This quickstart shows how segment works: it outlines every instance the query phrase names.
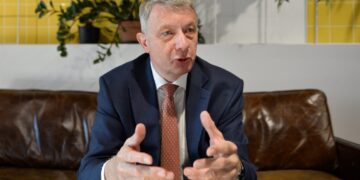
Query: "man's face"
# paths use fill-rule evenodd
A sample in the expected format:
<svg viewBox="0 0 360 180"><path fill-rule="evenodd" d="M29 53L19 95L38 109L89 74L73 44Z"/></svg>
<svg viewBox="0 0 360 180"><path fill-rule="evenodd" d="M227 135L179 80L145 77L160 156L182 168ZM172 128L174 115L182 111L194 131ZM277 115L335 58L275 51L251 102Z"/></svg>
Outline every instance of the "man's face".
<svg viewBox="0 0 360 180"><path fill-rule="evenodd" d="M152 9L147 24L147 29L145 34L138 34L138 39L145 51L150 54L151 60L156 71L166 80L172 82L182 75L190 71L195 61L198 37L197 32L196 15L194 11L190 8L175 9L160 5L155 5Z"/></svg>

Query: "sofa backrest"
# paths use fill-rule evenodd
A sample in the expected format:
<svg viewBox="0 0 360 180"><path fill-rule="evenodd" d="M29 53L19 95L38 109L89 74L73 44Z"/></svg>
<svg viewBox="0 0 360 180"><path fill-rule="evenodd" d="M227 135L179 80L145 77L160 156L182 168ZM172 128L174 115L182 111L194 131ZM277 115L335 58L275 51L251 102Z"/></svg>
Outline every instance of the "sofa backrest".
<svg viewBox="0 0 360 180"><path fill-rule="evenodd" d="M89 139L90 131L95 116L96 106L96 93L84 92L62 91L0 90L0 166L40 167L52 168L73 169L77 168L80 160L86 150Z"/></svg>
<svg viewBox="0 0 360 180"><path fill-rule="evenodd" d="M291 91L266 92L250 93L245 93L244 119L245 131L249 140L249 144L248 148L250 158L257 166L261 170L292 169L317 169L331 172L336 169L337 163L335 144L325 93L317 90L295 90Z"/></svg>
<svg viewBox="0 0 360 180"><path fill-rule="evenodd" d="M77 169L81 158L86 151L90 137L96 110L96 93L86 92L64 91L14 90L0 90L0 166L45 167L50 168ZM291 91L245 93L244 120L245 130L249 139L249 154L250 158L260 170L289 169L316 169L332 171L336 165L335 143L325 96L320 90L297 90Z"/></svg>

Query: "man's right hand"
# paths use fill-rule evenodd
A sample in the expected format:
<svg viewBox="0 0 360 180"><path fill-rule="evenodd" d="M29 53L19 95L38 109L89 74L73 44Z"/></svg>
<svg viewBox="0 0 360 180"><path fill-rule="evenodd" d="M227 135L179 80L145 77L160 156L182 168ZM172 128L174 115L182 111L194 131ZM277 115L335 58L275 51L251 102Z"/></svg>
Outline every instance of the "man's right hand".
<svg viewBox="0 0 360 180"><path fill-rule="evenodd" d="M144 124L139 123L135 129L135 133L131 137L126 140L124 144L118 152L117 155L108 160L104 168L105 180L130 179L173 179L174 175L172 172L168 171L163 168L159 167L151 166L153 160L151 156L146 153L140 152L140 143L144 140L146 133L146 129Z"/></svg>

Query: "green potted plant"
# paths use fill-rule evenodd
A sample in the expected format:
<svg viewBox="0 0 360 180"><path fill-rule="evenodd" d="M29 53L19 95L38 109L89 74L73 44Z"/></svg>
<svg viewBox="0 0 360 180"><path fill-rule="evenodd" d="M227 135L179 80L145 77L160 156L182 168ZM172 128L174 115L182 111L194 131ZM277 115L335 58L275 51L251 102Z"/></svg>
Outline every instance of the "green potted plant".
<svg viewBox="0 0 360 180"><path fill-rule="evenodd" d="M46 15L58 15L58 22L57 39L59 44L57 49L62 57L68 56L67 55L66 43L75 38L77 31L72 30L77 27L92 26L102 29L106 32L112 34L109 40L110 45L106 46L102 44L98 44L102 49L102 51L98 51L98 57L93 61L96 63L104 61L106 57L111 55L111 49L113 45L117 46L121 42L132 42L135 40L130 40L126 37L126 32L135 33L141 30L133 30L125 25L129 24L123 22L135 21L139 24L139 16L138 15L139 7L143 0L72 0L69 6L65 8L64 6L55 7L53 1L51 0L47 3L41 0L37 6L35 11L38 15L40 19ZM124 41L120 41L124 38ZM137 26L140 28L140 25Z"/></svg>
<svg viewBox="0 0 360 180"><path fill-rule="evenodd" d="M67 7L60 6L56 8L52 0L49 0L47 4L42 0L41 0L37 6L35 11L38 15L41 18L47 15L58 15L58 22L57 39L59 43L57 49L62 57L66 57L67 55L66 43L75 38L77 31L73 30L78 27L93 27L100 28L104 34L108 34L108 40L103 43L111 43L108 45L97 43L102 50L97 52L99 56L92 62L97 63L104 61L106 57L111 55L111 49L114 44L117 48L120 42L131 43L137 42L136 37L136 33L140 31L139 10L140 4L145 0L71 0L70 5ZM205 40L199 29L199 43L205 43ZM197 28L201 29L200 21Z"/></svg>

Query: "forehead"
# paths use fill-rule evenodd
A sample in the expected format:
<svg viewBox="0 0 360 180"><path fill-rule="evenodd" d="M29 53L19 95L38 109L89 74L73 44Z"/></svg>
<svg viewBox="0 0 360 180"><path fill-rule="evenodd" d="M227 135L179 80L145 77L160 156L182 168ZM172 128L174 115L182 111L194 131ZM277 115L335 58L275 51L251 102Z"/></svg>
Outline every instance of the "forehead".
<svg viewBox="0 0 360 180"><path fill-rule="evenodd" d="M192 23L196 23L197 19L196 13L192 8L187 6L173 7L168 6L159 4L155 4L157 5L154 5L149 16L148 23L149 26L154 26L158 27L165 24L171 24Z"/></svg>

